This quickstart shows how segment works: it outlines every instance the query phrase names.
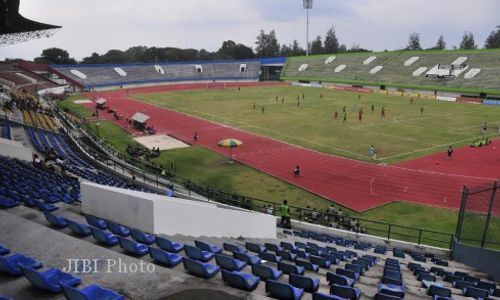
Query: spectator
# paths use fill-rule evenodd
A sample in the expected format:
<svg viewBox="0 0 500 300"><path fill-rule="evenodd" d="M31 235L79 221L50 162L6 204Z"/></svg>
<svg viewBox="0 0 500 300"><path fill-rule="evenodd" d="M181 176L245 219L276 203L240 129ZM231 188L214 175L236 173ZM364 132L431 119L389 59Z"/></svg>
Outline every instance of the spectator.
<svg viewBox="0 0 500 300"><path fill-rule="evenodd" d="M287 200L283 200L283 204L279 208L281 220L280 224L282 227L290 229L291 228L290 213L290 208L287 203Z"/></svg>

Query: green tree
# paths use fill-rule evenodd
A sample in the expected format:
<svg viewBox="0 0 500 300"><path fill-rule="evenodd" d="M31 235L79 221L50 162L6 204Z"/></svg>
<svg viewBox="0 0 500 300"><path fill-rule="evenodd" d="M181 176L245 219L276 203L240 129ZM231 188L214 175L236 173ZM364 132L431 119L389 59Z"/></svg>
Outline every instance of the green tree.
<svg viewBox="0 0 500 300"><path fill-rule="evenodd" d="M306 52L299 44L297 40L293 40L291 48L292 56L297 56L304 55Z"/></svg>
<svg viewBox="0 0 500 300"><path fill-rule="evenodd" d="M334 27L332 26L327 32L325 37L324 46L324 52L327 53L332 53L339 52L339 44Z"/></svg>
<svg viewBox="0 0 500 300"><path fill-rule="evenodd" d="M474 37L472 32L465 32L463 36L462 42L460 44L460 49L477 49L477 45L475 44Z"/></svg>
<svg viewBox="0 0 500 300"><path fill-rule="evenodd" d="M51 48L45 49L43 50L40 57L35 58L34 62L38 63L57 64L75 64L76 62L75 58L70 58L69 53L65 50L58 48L53 47L55 48Z"/></svg>
<svg viewBox="0 0 500 300"><path fill-rule="evenodd" d="M258 57L274 57L279 56L280 50L280 46L276 37L276 34L274 30L270 31L267 35L264 30L261 30L259 34L255 43L257 45L256 52Z"/></svg>
<svg viewBox="0 0 500 300"><path fill-rule="evenodd" d="M422 48L420 44L420 39L419 34L414 32L415 33L411 33L409 38L408 45L406 48L406 50L422 50Z"/></svg>
<svg viewBox="0 0 500 300"><path fill-rule="evenodd" d="M281 46L280 53L281 56L290 57L288 56L293 56L292 47L291 45L282 44Z"/></svg>
<svg viewBox="0 0 500 300"><path fill-rule="evenodd" d="M489 49L496 48L500 48L500 25L498 25L494 31L492 31L488 37L485 42L485 48Z"/></svg>
<svg viewBox="0 0 500 300"><path fill-rule="evenodd" d="M218 51L217 53L221 58L232 59L242 59L252 58L256 57L252 49L242 44L237 44L233 41L231 40L227 40L229 41L224 41L221 47Z"/></svg>
<svg viewBox="0 0 500 300"><path fill-rule="evenodd" d="M436 44L432 49L435 50L442 50L446 49L446 41L445 43L444 38L442 34L438 39L437 43Z"/></svg>
<svg viewBox="0 0 500 300"><path fill-rule="evenodd" d="M315 40L311 43L311 53L314 54L320 54L324 53L324 50L322 41L320 36L317 36Z"/></svg>

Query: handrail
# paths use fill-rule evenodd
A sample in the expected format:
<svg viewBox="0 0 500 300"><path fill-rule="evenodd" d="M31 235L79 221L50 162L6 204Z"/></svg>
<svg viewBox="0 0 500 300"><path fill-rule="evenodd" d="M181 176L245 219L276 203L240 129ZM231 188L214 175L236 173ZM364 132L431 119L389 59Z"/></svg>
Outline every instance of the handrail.
<svg viewBox="0 0 500 300"><path fill-rule="evenodd" d="M79 126L80 131L84 134L97 145L100 145L102 150L106 152L113 164L119 165L123 170L127 169L143 176L145 183L147 178L156 183L157 188L159 185L159 180L175 183L185 187L189 191L205 197L210 201L226 204L254 211L260 210L270 205L275 213L280 204L269 201L226 192L207 186L197 184L191 180L176 174L174 170L164 169L157 165L153 165L145 161L139 160L119 151L115 147L93 133L84 126ZM342 215L343 225L349 224L350 220L356 220L365 227L367 233L372 235L379 236L392 240L402 236L410 237L407 241L414 242L419 245L424 244L425 241L433 241L432 245L446 245L446 249L451 249L453 240L455 236L454 234L439 231L389 223L384 221L373 220L351 216ZM291 210L291 217L300 221L306 220L313 212L319 214L321 217L320 223L326 223L323 221L328 221L325 225L329 226L331 220L337 218L324 211L320 211L296 206L289 206ZM425 234L430 234L443 236L443 240L425 238ZM72 123L56 109L59 117L66 123ZM418 235L410 235L409 233L397 232L398 229L402 230L412 231ZM368 225L375 225L384 226L386 229L373 228ZM162 175L163 170L166 176ZM64 126L69 124L61 124Z"/></svg>

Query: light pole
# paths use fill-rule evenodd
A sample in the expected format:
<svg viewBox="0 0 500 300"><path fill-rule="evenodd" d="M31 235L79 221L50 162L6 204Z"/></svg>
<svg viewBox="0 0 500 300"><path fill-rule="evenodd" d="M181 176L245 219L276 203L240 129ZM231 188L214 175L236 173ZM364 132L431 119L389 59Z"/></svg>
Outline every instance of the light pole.
<svg viewBox="0 0 500 300"><path fill-rule="evenodd" d="M303 0L303 8L306 9L306 56L310 55L309 54L309 10L313 8L313 0Z"/></svg>

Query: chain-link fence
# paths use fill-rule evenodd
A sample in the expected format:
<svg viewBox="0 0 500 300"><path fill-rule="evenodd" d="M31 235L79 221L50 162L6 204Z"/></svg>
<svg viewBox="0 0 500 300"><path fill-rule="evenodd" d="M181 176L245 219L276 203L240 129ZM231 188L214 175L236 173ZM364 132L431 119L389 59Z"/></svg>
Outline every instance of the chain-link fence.
<svg viewBox="0 0 500 300"><path fill-rule="evenodd" d="M497 191L498 187L498 183L496 180L493 184L489 184L472 188L465 187L463 193L462 200L456 234L457 242L465 244L485 248L496 249L500 249L500 197Z"/></svg>

